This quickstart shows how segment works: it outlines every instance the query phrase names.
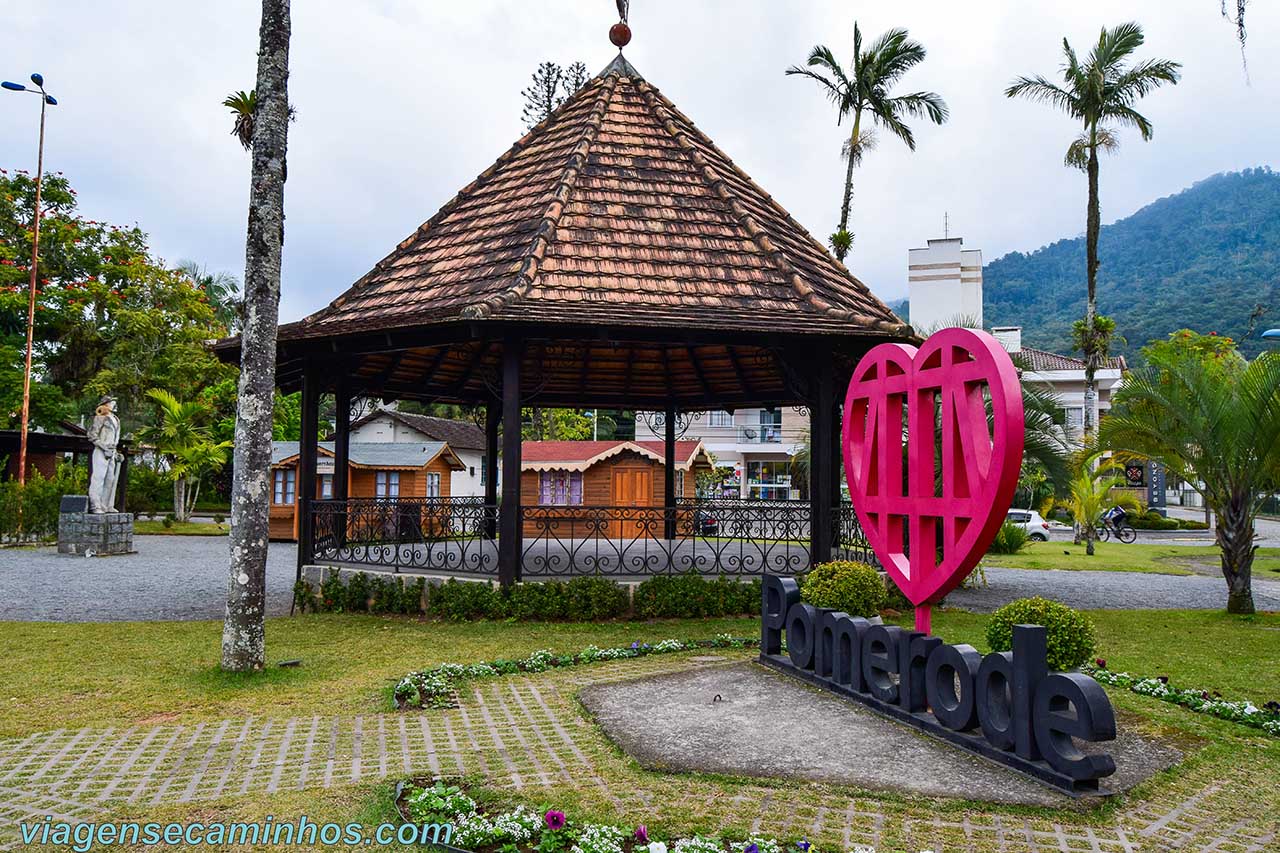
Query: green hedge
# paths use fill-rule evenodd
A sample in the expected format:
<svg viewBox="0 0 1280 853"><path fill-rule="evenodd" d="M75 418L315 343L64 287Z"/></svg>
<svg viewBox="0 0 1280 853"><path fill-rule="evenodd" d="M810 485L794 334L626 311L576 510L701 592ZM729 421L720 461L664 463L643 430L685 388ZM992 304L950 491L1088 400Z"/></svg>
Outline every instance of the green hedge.
<svg viewBox="0 0 1280 853"><path fill-rule="evenodd" d="M761 581L757 579L746 583L724 577L709 581L696 574L653 577L639 584L634 593L634 612L638 618L684 618L754 614L760 611Z"/></svg>
<svg viewBox="0 0 1280 853"><path fill-rule="evenodd" d="M994 652L1010 651L1012 647L1012 628L1018 624L1031 624L1045 626L1047 633L1047 662L1050 669L1067 670L1076 668L1092 658L1096 643L1093 623L1081 613L1061 603L1039 597L1014 600L993 612L987 624L986 635L989 647Z"/></svg>
<svg viewBox="0 0 1280 853"><path fill-rule="evenodd" d="M61 497L68 494L85 494L87 490L87 469L63 463L58 465L54 478L47 479L34 469L24 485L19 485L16 479L0 482L0 541L19 542L48 540L56 537ZM0 465L7 461L0 457Z"/></svg>
<svg viewBox="0 0 1280 853"><path fill-rule="evenodd" d="M449 580L440 585L426 586L423 579L387 578L357 573L344 582L337 572L316 589L308 582L299 582L295 589L295 602L302 611L422 614L445 620L462 621L481 619L532 621L562 621L589 622L634 616L638 618L689 618L753 614L759 611L761 588L760 580L744 583L724 577L709 581L697 575L659 576L637 585L633 600L626 587L604 577L579 577L566 582L555 581L523 583L506 590L483 582Z"/></svg>

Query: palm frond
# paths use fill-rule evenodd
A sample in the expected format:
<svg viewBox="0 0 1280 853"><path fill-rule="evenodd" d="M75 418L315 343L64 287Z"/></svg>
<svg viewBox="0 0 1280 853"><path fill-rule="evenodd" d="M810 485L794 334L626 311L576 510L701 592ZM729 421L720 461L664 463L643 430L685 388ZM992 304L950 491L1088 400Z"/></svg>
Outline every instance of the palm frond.
<svg viewBox="0 0 1280 853"><path fill-rule="evenodd" d="M1033 77L1020 77L1004 90L1008 98L1023 97L1033 101L1054 105L1075 118L1082 115L1080 101L1075 94L1049 81L1042 76L1037 75Z"/></svg>

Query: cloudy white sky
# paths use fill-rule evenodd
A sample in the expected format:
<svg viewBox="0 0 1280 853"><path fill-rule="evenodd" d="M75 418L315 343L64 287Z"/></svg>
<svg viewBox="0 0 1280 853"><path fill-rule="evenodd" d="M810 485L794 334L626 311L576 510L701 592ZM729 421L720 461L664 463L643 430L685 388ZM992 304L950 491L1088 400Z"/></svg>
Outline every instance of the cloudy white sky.
<svg viewBox="0 0 1280 853"><path fill-rule="evenodd" d="M1062 153L1076 128L1047 107L1005 99L1001 91L1016 74L1057 71L1063 35L1083 50L1101 27L1135 19L1147 28L1145 55L1179 59L1185 66L1183 83L1150 96L1141 108L1157 126L1152 144L1126 133L1122 151L1103 165L1103 221L1112 221L1215 172L1280 162L1280 4L1252 3L1247 79L1237 43L1215 0L860 2L825 0L633 0L630 61L815 234L829 234L837 217L843 169L838 157L843 132L814 85L782 74L820 41L847 60L855 17L868 34L903 25L929 49L926 63L906 77L904 89L932 89L945 96L953 116L945 127L917 126L917 152L885 137L857 175L851 268L887 300L906 295L906 250L941 232L944 211L967 246L983 248L987 259L1080 233L1084 218L1084 178L1061 167ZM617 16L612 0L296 0L293 15L291 98L300 116L291 129L282 320L296 319L332 299L488 165L522 133L520 92L538 61L584 61L594 73L613 57L606 33ZM212 268L242 274L249 159L232 137L222 97L253 84L259 12L252 1L58 0L8 7L0 77L22 80L38 69L61 104L50 115L45 164L72 177L86 217L143 226L157 252L171 262L192 258ZM0 92L0 167L33 167L37 100Z"/></svg>

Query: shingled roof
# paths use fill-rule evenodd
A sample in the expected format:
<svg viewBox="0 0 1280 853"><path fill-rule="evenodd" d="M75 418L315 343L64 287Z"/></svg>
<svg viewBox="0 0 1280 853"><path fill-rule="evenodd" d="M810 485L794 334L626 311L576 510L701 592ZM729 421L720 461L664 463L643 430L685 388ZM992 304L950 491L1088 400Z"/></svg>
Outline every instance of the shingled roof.
<svg viewBox="0 0 1280 853"><path fill-rule="evenodd" d="M908 328L875 296L620 55L606 69L521 140L328 307L280 330L281 342L460 321L497 321L746 330L904 336Z"/></svg>

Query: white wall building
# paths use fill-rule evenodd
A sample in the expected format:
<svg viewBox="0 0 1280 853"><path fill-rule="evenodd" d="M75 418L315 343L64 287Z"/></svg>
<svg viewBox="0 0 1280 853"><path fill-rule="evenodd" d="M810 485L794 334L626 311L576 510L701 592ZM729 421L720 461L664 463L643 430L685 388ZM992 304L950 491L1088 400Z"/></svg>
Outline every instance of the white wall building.
<svg viewBox="0 0 1280 853"><path fill-rule="evenodd" d="M383 408L375 411L353 422L350 428L350 440L352 444L359 442L403 443L429 441L445 441L463 463L463 469L451 473L450 491L451 497L484 496L484 475L488 461L485 457L485 432L478 425L469 422L401 412Z"/></svg>
<svg viewBox="0 0 1280 853"><path fill-rule="evenodd" d="M981 250L964 250L962 238L928 239L927 248L909 249L908 284L910 321L917 331L922 333L961 323L978 328L983 328L983 264Z"/></svg>
<svg viewBox="0 0 1280 853"><path fill-rule="evenodd" d="M910 323L921 333L959 324L983 328L983 284L981 251L962 249L963 238L929 239L926 248L909 250L908 283ZM992 327L991 332L1022 366L1024 380L1046 385L1059 400L1065 411L1068 435L1075 441L1083 435L1085 368L1083 359L1023 346L1020 326ZM1110 359L1095 375L1098 390L1094 423L1110 408L1112 393L1121 381L1126 366L1122 356Z"/></svg>
<svg viewBox="0 0 1280 853"><path fill-rule="evenodd" d="M722 495L761 499L794 499L800 496L792 485L791 458L804 444L809 428L808 416L796 407L778 408L744 408L734 412L718 411L691 413L687 429L679 436L681 440L700 440L708 452L712 454L718 467L731 467L733 472L723 485ZM636 440L664 440L663 415L639 414L636 421Z"/></svg>

